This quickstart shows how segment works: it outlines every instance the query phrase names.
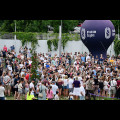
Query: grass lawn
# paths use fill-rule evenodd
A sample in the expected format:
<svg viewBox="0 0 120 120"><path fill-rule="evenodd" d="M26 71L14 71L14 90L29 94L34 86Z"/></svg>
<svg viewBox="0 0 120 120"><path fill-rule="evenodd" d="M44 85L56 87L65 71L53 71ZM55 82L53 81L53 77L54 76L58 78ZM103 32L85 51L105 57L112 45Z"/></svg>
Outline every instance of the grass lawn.
<svg viewBox="0 0 120 120"><path fill-rule="evenodd" d="M96 96L96 100L103 100L101 99L108 100L120 100L116 98L113 99L111 98L105 98L99 97L101 98L97 97ZM6 100L14 100L14 96L12 94L9 98L9 96L6 96ZM68 100L68 98L63 96L62 97L61 95L60 100ZM25 100L25 95L23 95L21 96L22 100ZM90 99L93 100L93 98Z"/></svg>

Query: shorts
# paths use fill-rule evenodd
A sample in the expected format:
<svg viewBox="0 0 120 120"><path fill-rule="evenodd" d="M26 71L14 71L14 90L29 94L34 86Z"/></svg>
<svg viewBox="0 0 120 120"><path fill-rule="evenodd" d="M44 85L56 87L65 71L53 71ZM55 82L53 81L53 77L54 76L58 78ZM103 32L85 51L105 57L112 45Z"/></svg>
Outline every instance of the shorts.
<svg viewBox="0 0 120 120"><path fill-rule="evenodd" d="M0 100L5 100L5 97L0 97Z"/></svg>
<svg viewBox="0 0 120 120"><path fill-rule="evenodd" d="M18 88L14 88L14 91L18 92Z"/></svg>
<svg viewBox="0 0 120 120"><path fill-rule="evenodd" d="M58 85L58 88L61 89L62 87L62 85Z"/></svg>
<svg viewBox="0 0 120 120"><path fill-rule="evenodd" d="M116 93L116 88L115 87L111 87L110 92L110 94L115 95Z"/></svg>
<svg viewBox="0 0 120 120"><path fill-rule="evenodd" d="M67 86L63 86L63 89L68 89Z"/></svg>
<svg viewBox="0 0 120 120"><path fill-rule="evenodd" d="M80 100L85 100L85 96L80 96Z"/></svg>
<svg viewBox="0 0 120 120"><path fill-rule="evenodd" d="M10 90L11 88L11 86L9 85L5 85L5 90Z"/></svg>
<svg viewBox="0 0 120 120"><path fill-rule="evenodd" d="M69 92L73 92L73 88L69 88Z"/></svg>
<svg viewBox="0 0 120 120"><path fill-rule="evenodd" d="M29 93L29 88L25 88L25 95L28 91Z"/></svg>
<svg viewBox="0 0 120 120"><path fill-rule="evenodd" d="M18 93L22 94L22 89L18 89Z"/></svg>

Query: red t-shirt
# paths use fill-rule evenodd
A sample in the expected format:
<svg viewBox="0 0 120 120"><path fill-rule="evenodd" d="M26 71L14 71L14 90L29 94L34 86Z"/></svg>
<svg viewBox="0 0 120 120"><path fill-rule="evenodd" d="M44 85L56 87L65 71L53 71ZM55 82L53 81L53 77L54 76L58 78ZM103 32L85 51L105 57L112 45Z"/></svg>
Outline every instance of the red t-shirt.
<svg viewBox="0 0 120 120"><path fill-rule="evenodd" d="M3 48L7 53L7 47L3 47Z"/></svg>
<svg viewBox="0 0 120 120"><path fill-rule="evenodd" d="M28 81L29 79L29 75L28 73L25 77Z"/></svg>
<svg viewBox="0 0 120 120"><path fill-rule="evenodd" d="M117 81L117 85L119 88L120 84L120 80Z"/></svg>

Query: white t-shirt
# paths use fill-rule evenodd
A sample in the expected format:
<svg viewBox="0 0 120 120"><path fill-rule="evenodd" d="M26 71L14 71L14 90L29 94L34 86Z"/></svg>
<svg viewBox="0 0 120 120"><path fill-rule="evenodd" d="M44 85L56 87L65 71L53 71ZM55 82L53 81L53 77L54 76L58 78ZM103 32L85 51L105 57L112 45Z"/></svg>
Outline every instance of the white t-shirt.
<svg viewBox="0 0 120 120"><path fill-rule="evenodd" d="M117 84L118 83L114 80L111 81L111 86L116 86Z"/></svg>
<svg viewBox="0 0 120 120"><path fill-rule="evenodd" d="M7 66L8 70L12 71L12 66L9 65Z"/></svg>
<svg viewBox="0 0 120 120"><path fill-rule="evenodd" d="M86 56L86 61L90 60L90 56Z"/></svg>
<svg viewBox="0 0 120 120"><path fill-rule="evenodd" d="M56 95L56 90L57 92L58 86L56 85L51 85L52 87L53 94Z"/></svg>
<svg viewBox="0 0 120 120"><path fill-rule="evenodd" d="M19 65L21 69L24 65L23 64L19 64Z"/></svg>
<svg viewBox="0 0 120 120"><path fill-rule="evenodd" d="M55 100L59 100L59 96L56 94L55 96Z"/></svg>
<svg viewBox="0 0 120 120"><path fill-rule="evenodd" d="M18 85L18 89L21 90L22 90L22 84L20 82Z"/></svg>
<svg viewBox="0 0 120 120"><path fill-rule="evenodd" d="M32 62L33 61L29 60L29 65L32 63Z"/></svg>
<svg viewBox="0 0 120 120"><path fill-rule="evenodd" d="M83 86L80 87L80 96L85 96L85 90ZM81 92L83 93L81 94ZM83 94L83 95L82 95Z"/></svg>
<svg viewBox="0 0 120 120"><path fill-rule="evenodd" d="M73 84L74 80L70 78L68 82L69 86L69 88L73 88Z"/></svg>
<svg viewBox="0 0 120 120"><path fill-rule="evenodd" d="M83 78L79 76L78 79L79 80L81 85L83 84L82 79Z"/></svg>
<svg viewBox="0 0 120 120"><path fill-rule="evenodd" d="M31 82L29 87L32 88L34 88L34 84ZM34 91L32 89L31 95L34 95Z"/></svg>
<svg viewBox="0 0 120 120"><path fill-rule="evenodd" d="M103 85L104 83L104 90L108 89L108 82L106 81L104 81Z"/></svg>
<svg viewBox="0 0 120 120"><path fill-rule="evenodd" d="M68 82L68 79L64 79L63 82L64 80L64 86L67 86Z"/></svg>
<svg viewBox="0 0 120 120"><path fill-rule="evenodd" d="M9 80L11 80L9 76L7 75L4 77L4 81L7 82ZM10 85L11 81L10 81L5 85Z"/></svg>
<svg viewBox="0 0 120 120"><path fill-rule="evenodd" d="M0 86L0 97L4 97L4 93L5 89L3 86Z"/></svg>

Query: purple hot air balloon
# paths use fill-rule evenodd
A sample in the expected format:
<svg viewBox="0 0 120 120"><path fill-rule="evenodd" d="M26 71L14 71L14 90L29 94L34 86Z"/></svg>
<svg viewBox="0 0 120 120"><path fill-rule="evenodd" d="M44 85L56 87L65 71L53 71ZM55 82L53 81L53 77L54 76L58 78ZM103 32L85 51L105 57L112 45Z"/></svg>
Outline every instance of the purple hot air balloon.
<svg viewBox="0 0 120 120"><path fill-rule="evenodd" d="M80 36L82 41L84 44L95 58L97 54L98 58L100 58L100 54L102 54L104 58L106 58L107 50L113 41L115 37L115 30L114 26L110 20L85 20L83 24L82 25L80 32Z"/></svg>

